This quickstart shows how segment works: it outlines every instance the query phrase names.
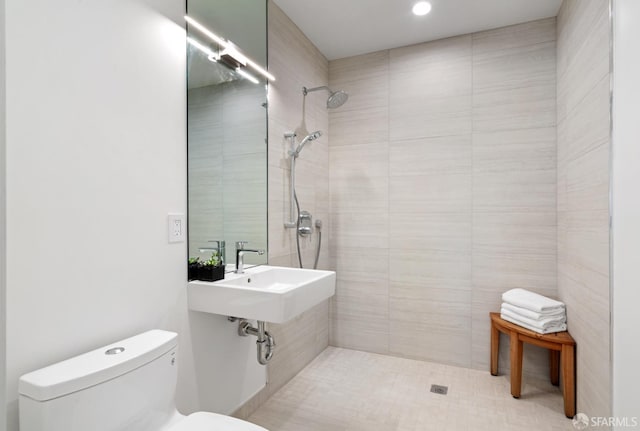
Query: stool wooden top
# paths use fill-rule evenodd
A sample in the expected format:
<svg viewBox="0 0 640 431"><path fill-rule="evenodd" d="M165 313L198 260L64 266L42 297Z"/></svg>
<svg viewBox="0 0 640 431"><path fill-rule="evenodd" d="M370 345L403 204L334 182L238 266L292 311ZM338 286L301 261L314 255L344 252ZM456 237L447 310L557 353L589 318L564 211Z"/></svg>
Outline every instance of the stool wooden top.
<svg viewBox="0 0 640 431"><path fill-rule="evenodd" d="M541 334L512 323L501 318L500 313L494 312L490 312L490 316L492 323L509 331L515 331L528 337L538 339L542 341L559 344L573 345L577 344L568 331L545 334Z"/></svg>

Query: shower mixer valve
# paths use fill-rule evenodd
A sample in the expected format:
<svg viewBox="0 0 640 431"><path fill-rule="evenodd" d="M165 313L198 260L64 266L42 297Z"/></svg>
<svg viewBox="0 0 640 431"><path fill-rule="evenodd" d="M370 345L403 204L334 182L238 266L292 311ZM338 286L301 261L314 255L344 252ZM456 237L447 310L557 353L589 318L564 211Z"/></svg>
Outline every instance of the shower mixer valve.
<svg viewBox="0 0 640 431"><path fill-rule="evenodd" d="M312 214L307 211L301 211L299 217L298 230L298 234L304 237L313 234L312 219Z"/></svg>

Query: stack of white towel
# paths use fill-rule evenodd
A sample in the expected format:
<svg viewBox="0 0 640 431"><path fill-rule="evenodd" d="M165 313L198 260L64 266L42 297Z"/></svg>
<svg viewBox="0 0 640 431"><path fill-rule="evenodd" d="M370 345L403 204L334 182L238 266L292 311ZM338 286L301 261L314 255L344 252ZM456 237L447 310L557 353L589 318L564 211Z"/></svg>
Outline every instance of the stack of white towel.
<svg viewBox="0 0 640 431"><path fill-rule="evenodd" d="M518 288L507 291L502 295L501 318L535 332L542 334L564 331L567 329L565 304L563 303L523 289Z"/></svg>

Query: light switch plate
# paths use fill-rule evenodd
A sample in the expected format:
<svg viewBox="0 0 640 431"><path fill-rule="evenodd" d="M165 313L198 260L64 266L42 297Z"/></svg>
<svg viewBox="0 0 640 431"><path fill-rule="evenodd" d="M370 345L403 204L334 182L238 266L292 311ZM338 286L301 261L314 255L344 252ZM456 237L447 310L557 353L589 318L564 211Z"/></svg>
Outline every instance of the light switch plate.
<svg viewBox="0 0 640 431"><path fill-rule="evenodd" d="M168 239L169 243L185 242L186 234L186 219L184 214L168 214Z"/></svg>

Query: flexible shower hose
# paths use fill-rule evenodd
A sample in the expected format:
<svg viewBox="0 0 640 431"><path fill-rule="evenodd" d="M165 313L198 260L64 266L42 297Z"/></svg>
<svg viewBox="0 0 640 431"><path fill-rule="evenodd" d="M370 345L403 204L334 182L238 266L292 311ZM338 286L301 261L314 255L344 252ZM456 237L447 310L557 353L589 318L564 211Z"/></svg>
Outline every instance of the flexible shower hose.
<svg viewBox="0 0 640 431"><path fill-rule="evenodd" d="M294 187L294 196L296 207L297 214L296 217L296 230L295 234L296 238L297 252L299 264L299 268L303 268L301 253L300 240L299 230L300 226L300 209L299 202L297 196L297 194Z"/></svg>
<svg viewBox="0 0 640 431"><path fill-rule="evenodd" d="M294 198L296 206L297 215L296 220L296 239L297 253L299 265L300 268L303 268L300 243L300 236L299 232L300 222L300 208L299 203L296 192L294 187ZM320 229L318 227L318 242L316 250L316 254L313 269L317 269L318 264L322 237Z"/></svg>
<svg viewBox="0 0 640 431"><path fill-rule="evenodd" d="M317 248L316 251L316 255L313 269L317 269L319 258L320 251L322 238L322 234L320 228L317 228L318 240Z"/></svg>

